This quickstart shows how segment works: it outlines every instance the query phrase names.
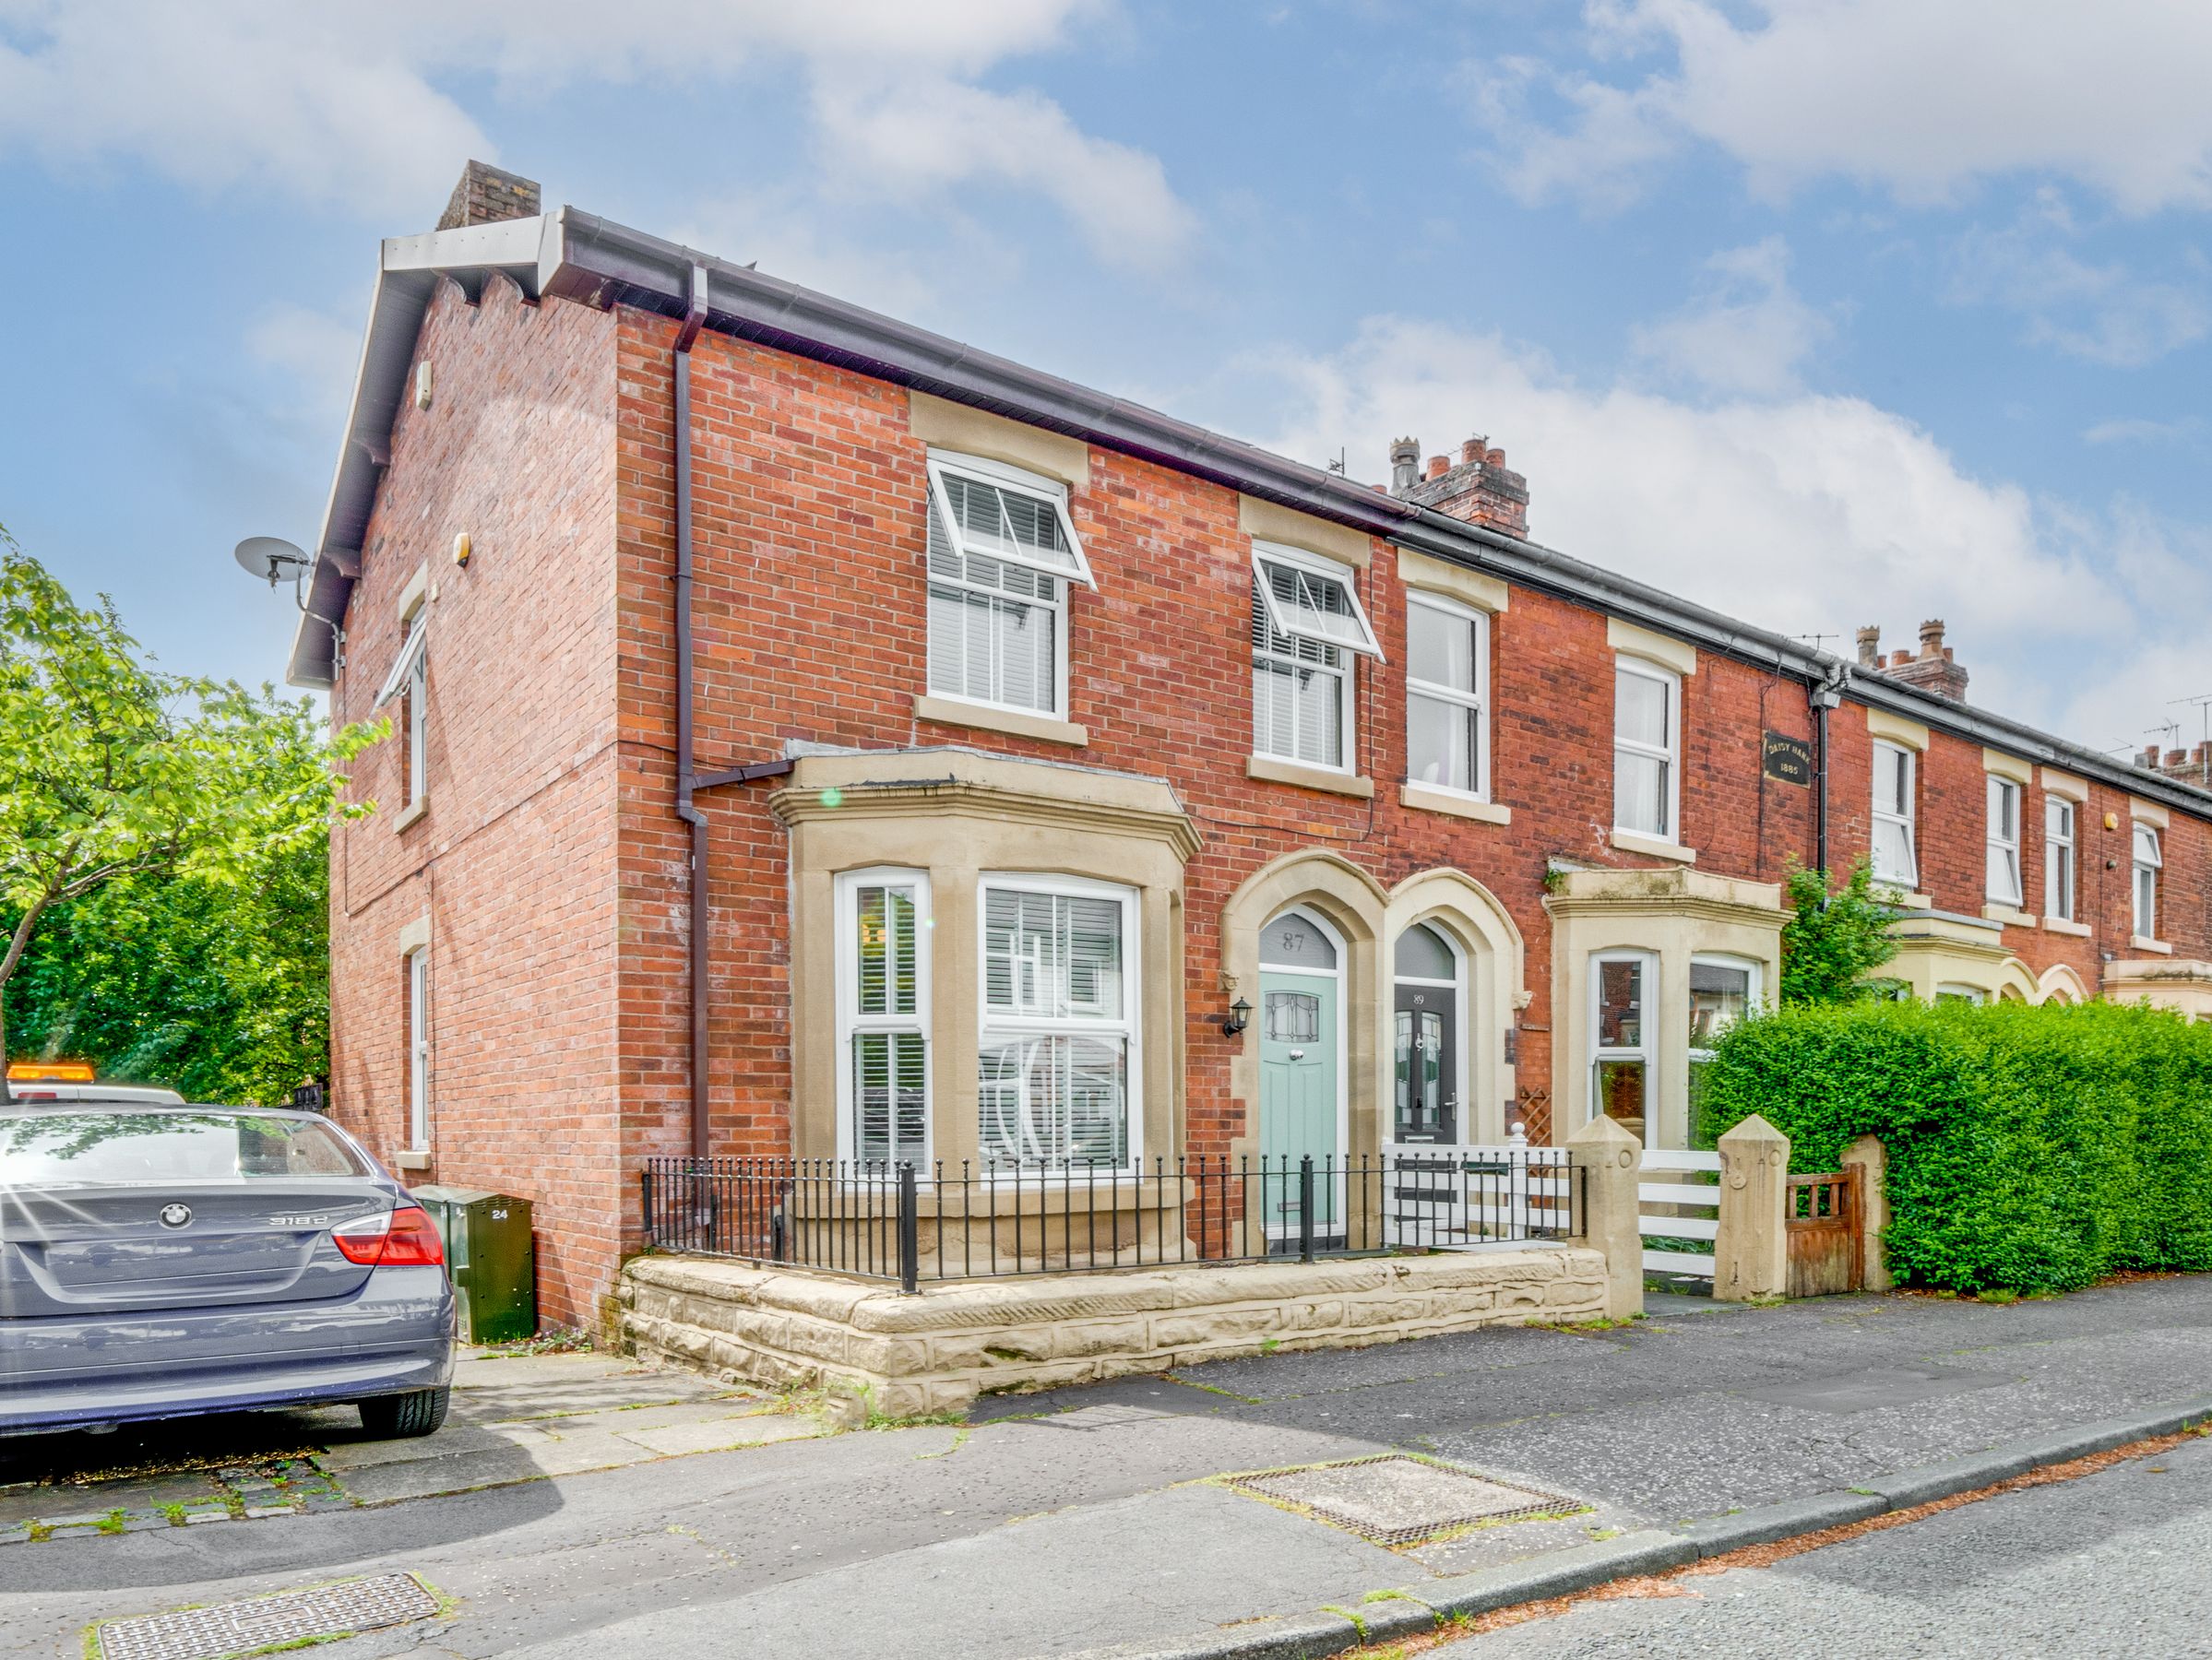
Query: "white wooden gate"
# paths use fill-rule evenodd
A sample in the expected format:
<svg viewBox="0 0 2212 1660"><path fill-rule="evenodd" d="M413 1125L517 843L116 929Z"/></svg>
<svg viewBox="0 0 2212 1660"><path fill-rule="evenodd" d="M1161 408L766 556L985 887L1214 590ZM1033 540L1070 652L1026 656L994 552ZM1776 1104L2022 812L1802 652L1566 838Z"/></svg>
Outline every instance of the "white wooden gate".
<svg viewBox="0 0 2212 1660"><path fill-rule="evenodd" d="M1713 1248L1718 1235L1718 1215L1720 1198L1718 1153L1645 1149L1639 1177L1639 1231L1647 1241L1655 1239L1694 1244L1694 1249L1644 1247L1643 1265L1647 1269L1708 1278L1714 1274Z"/></svg>
<svg viewBox="0 0 2212 1660"><path fill-rule="evenodd" d="M1385 1244L1394 1249L1466 1249L1532 1239L1564 1239L1573 1231L1574 1174L1567 1148L1533 1146L1519 1139L1502 1145L1389 1142L1381 1147L1385 1186L1383 1208Z"/></svg>

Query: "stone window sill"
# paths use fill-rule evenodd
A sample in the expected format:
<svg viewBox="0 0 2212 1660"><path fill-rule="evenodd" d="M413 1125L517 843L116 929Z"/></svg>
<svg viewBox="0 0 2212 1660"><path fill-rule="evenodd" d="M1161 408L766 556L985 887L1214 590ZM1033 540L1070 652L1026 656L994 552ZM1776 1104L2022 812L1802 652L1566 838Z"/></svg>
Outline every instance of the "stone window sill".
<svg viewBox="0 0 2212 1660"><path fill-rule="evenodd" d="M404 832L425 816L429 809L430 800L426 794L418 798L401 812L393 822L394 834Z"/></svg>
<svg viewBox="0 0 2212 1660"><path fill-rule="evenodd" d="M2082 938L2090 937L2092 931L2089 926L2069 919L2045 916L2040 925L2046 931L2058 934Z"/></svg>
<svg viewBox="0 0 2212 1660"><path fill-rule="evenodd" d="M1247 777L1253 779L1283 784L1364 800L1373 798L1375 787L1370 778L1254 754L1248 758Z"/></svg>
<svg viewBox="0 0 2212 1660"><path fill-rule="evenodd" d="M2171 943L2142 936L2132 936L2130 943L2132 950L2162 955L2170 955L2173 949Z"/></svg>
<svg viewBox="0 0 2212 1660"><path fill-rule="evenodd" d="M1503 825L1511 823L1511 808L1456 792L1408 781L1401 785L1399 799L1402 807L1435 812L1488 824Z"/></svg>
<svg viewBox="0 0 2212 1660"><path fill-rule="evenodd" d="M913 710L918 718L945 724L969 727L1077 747L1088 745L1088 730L1085 727L1049 717L1005 709L930 694L917 694Z"/></svg>
<svg viewBox="0 0 2212 1660"><path fill-rule="evenodd" d="M1686 864L1695 864L1697 858L1696 851L1673 842L1631 831L1614 828L1610 835L1612 847L1621 851L1668 860Z"/></svg>
<svg viewBox="0 0 2212 1660"><path fill-rule="evenodd" d="M2008 926L2033 928L2037 923L2037 918L2014 907L1996 902L1984 905L1981 914L1984 919L1996 921Z"/></svg>
<svg viewBox="0 0 2212 1660"><path fill-rule="evenodd" d="M432 1163L432 1155L428 1149L398 1152L392 1156L392 1164L397 1169L410 1171L424 1171L430 1169Z"/></svg>

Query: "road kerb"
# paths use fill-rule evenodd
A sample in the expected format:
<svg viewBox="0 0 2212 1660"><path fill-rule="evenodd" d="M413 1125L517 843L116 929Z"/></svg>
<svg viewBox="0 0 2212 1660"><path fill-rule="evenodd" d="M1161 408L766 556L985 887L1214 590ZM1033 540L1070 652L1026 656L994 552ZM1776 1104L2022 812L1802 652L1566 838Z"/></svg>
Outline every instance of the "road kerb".
<svg viewBox="0 0 2212 1660"><path fill-rule="evenodd" d="M1397 1596L1367 1607L1393 1609L1386 1630L1371 1621L1374 1640L1418 1635L1420 1624L1409 1630L1400 1599L1427 1607L1435 1625L1588 1591L1622 1579L1661 1573L1759 1545L1778 1543L1987 1488L2028 1473L2212 1423L2212 1393L2122 1419L2114 1419L1873 1479L1850 1490L1820 1494L1705 1519L1673 1529L1640 1530L1600 1543L1540 1553L1517 1562L1402 1588ZM1333 1608L1213 1630L1165 1645L1126 1645L1087 1651L1070 1660L1324 1660L1364 1645L1358 1626Z"/></svg>

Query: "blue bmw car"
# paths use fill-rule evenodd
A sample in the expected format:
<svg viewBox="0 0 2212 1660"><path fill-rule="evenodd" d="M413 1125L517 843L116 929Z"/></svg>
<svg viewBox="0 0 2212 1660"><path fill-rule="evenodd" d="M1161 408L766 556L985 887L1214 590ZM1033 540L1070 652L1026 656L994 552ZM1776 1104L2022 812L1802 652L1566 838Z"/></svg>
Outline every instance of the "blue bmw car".
<svg viewBox="0 0 2212 1660"><path fill-rule="evenodd" d="M305 1112L189 1105L144 1097L160 1092L32 1086L0 1109L0 1435L110 1429L125 1422L254 1408L355 1402L372 1435L427 1436L445 1420L453 1365L454 1300L432 1220L354 1140L327 1120Z"/></svg>

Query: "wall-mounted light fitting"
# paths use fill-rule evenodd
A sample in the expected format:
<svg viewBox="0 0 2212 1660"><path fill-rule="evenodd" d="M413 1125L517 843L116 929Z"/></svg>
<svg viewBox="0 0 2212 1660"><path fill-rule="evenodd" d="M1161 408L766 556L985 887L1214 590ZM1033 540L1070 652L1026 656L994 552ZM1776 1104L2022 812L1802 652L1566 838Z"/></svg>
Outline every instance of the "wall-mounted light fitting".
<svg viewBox="0 0 2212 1660"><path fill-rule="evenodd" d="M456 565L464 568L469 564L472 551L470 539L467 531L457 534L453 548L453 558Z"/></svg>
<svg viewBox="0 0 2212 1660"><path fill-rule="evenodd" d="M1232 1004L1230 1013L1219 1021L1219 1027L1224 1037L1234 1038L1240 1035L1247 1028L1251 1008L1250 1004L1243 997L1239 997Z"/></svg>

